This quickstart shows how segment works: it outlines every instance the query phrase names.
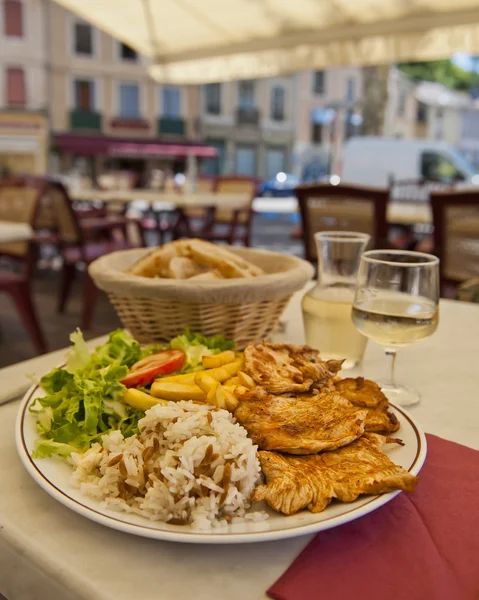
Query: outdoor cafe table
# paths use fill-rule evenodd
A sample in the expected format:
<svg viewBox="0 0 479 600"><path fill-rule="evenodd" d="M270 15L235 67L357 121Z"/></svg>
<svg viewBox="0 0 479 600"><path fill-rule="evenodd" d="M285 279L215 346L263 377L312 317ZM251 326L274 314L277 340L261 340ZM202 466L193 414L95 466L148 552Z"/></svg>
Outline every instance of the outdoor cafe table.
<svg viewBox="0 0 479 600"><path fill-rule="evenodd" d="M29 240L32 236L32 229L28 224L24 223L9 222L5 221L0 221L0 244L13 242L24 241Z"/></svg>
<svg viewBox="0 0 479 600"><path fill-rule="evenodd" d="M70 195L73 200L121 203L128 203L138 200L146 201L150 204L162 203L181 208L187 208L207 206L220 206L224 208L239 209L249 205L249 198L243 194L231 194L195 193L185 194L156 192L151 190L133 190L108 191L102 190L71 190ZM409 226L417 224L432 224L432 215L428 203L422 202L403 202L391 201L388 207L387 220L390 225L402 225ZM287 197L285 198L255 198L253 202L253 208L255 212L264 213L277 213L292 214L298 212L298 205L295 197Z"/></svg>
<svg viewBox="0 0 479 600"><path fill-rule="evenodd" d="M388 206L387 215L387 220L390 225L399 225L410 226L418 224L428 225L432 223L432 213L428 202L405 202L391 201ZM285 198L256 198L253 202L253 208L255 212L266 212L286 214L296 213L298 210L298 204L295 197L287 197Z"/></svg>
<svg viewBox="0 0 479 600"><path fill-rule="evenodd" d="M70 192L70 196L72 200L81 201L92 201L108 203L123 203L127 204L139 199L150 204L161 203L172 205L178 208L190 208L208 206L216 206L231 209L240 209L249 205L250 197L246 194L183 193L167 193L150 190L135 189L129 190L72 190Z"/></svg>
<svg viewBox="0 0 479 600"><path fill-rule="evenodd" d="M0 406L0 470L3 479L0 497L0 592L10 600L155 600L160 599L191 600L265 600L267 588L283 573L313 536L306 536L280 541L243 545L200 545L171 543L144 539L112 530L83 518L55 501L34 483L21 464L14 447L14 426L19 400ZM410 411L427 432L479 449L477 430L479 418L477 355L479 351L479 306L445 300L440 303L441 319L437 333L424 342L399 350L397 379L419 388L422 395L422 402ZM59 362L62 354L58 352L0 370L0 390L17 385L27 375L35 372L39 375ZM301 294L296 294L284 316L285 330L275 338L298 343L303 341L300 302ZM382 350L370 342L365 356L363 375L373 378L380 376L385 366Z"/></svg>

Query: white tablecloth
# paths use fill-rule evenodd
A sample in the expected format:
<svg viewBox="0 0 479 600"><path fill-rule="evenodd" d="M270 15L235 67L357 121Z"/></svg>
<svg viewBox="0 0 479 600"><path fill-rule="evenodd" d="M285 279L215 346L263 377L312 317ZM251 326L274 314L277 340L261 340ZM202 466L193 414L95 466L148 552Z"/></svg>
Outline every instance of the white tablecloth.
<svg viewBox="0 0 479 600"><path fill-rule="evenodd" d="M119 203L128 203L136 201L142 201L152 205L156 203L166 203L170 205L185 208L191 208L205 206L217 206L230 209L240 209L249 205L250 200L250 196L246 193L216 194L212 192L206 193L170 193L151 190L134 189L132 190L119 190L115 191L101 190L70 190L70 196L73 200L82 201L93 201Z"/></svg>
<svg viewBox="0 0 479 600"><path fill-rule="evenodd" d="M266 590L284 571L311 538L307 536L289 540L250 545L226 546L200 546L152 541L117 532L91 522L60 505L39 488L22 467L14 447L14 423L18 402L0 406L0 469L3 479L0 501L0 591L10 600L123 600L190 599L253 600L264 599ZM479 397L479 372L476 365L479 348L479 306L445 301L441 305L441 322L437 333L423 343L399 350L397 378L416 387L422 392L422 403L410 410L426 430L478 449ZM39 374L58 362L58 356L47 355L0 371L0 387L35 371ZM286 332L281 335L282 339L300 343L303 338L298 295L288 309ZM363 369L364 375L374 378L382 373L384 365L382 349L371 343L367 350Z"/></svg>
<svg viewBox="0 0 479 600"><path fill-rule="evenodd" d="M411 203L396 201L389 202L387 213L387 220L390 225L399 225L432 224L432 213L429 203L425 202L415 202ZM254 212L265 213L291 214L298 212L298 203L296 197L272 198L258 198L254 198L253 205Z"/></svg>
<svg viewBox="0 0 479 600"><path fill-rule="evenodd" d="M28 224L24 223L18 223L12 222L0 221L0 244L18 241L26 241L32 237L32 229Z"/></svg>

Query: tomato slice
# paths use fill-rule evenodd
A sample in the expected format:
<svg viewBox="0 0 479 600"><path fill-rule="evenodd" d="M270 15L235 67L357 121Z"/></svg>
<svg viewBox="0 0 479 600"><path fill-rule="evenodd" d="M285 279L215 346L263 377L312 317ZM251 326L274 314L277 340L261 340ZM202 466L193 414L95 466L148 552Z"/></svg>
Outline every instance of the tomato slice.
<svg viewBox="0 0 479 600"><path fill-rule="evenodd" d="M181 350L164 350L149 356L139 361L132 366L128 375L120 381L128 388L147 385L151 383L158 375L165 375L170 374L180 369L184 363L185 355Z"/></svg>

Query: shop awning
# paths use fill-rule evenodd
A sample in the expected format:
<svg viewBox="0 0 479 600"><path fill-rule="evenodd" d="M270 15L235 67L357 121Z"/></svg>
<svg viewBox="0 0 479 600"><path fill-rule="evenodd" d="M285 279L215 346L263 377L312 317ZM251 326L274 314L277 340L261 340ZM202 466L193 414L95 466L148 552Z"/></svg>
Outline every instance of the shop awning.
<svg viewBox="0 0 479 600"><path fill-rule="evenodd" d="M430 60L449 57L457 51L479 54L479 6L476 0L180 0L57 0L60 4L151 59L150 72L158 81L191 84L271 76L298 71L345 65L379 65L411 60Z"/></svg>
<svg viewBox="0 0 479 600"><path fill-rule="evenodd" d="M213 158L217 156L216 148L202 144L186 144L159 142L152 140L139 140L112 138L97 136L79 136L68 134L54 134L54 142L57 148L62 152L87 156L102 155L114 157L137 158L153 158L157 157L174 158L184 158L191 155L200 158Z"/></svg>

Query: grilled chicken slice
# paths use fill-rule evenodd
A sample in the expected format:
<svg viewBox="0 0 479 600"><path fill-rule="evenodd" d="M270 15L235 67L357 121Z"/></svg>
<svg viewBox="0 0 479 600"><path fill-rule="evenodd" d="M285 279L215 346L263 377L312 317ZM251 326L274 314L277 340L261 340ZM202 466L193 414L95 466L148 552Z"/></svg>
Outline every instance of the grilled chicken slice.
<svg viewBox="0 0 479 600"><path fill-rule="evenodd" d="M309 347L291 344L265 344L255 345L251 344L244 350L245 364L245 370L254 380L258 384L270 393L279 394L294 392L307 392L313 387L319 387L330 384L333 378L340 370L343 361L336 360L322 361L319 356L319 352Z"/></svg>
<svg viewBox="0 0 479 600"><path fill-rule="evenodd" d="M345 398L358 407L367 408L368 414L366 418L365 427L366 431L382 433L391 433L399 430L400 424L395 414L388 410L389 406L388 399L383 393L378 385L372 381L360 377L356 378L346 378L335 382L335 389Z"/></svg>
<svg viewBox="0 0 479 600"><path fill-rule="evenodd" d="M367 410L355 407L336 392L323 392L314 394L289 396L274 396L259 386L241 396L234 414L235 418L247 431L253 442L263 450L273 450L294 454L310 454L325 450L333 450L350 443L363 434Z"/></svg>
<svg viewBox="0 0 479 600"><path fill-rule="evenodd" d="M274 452L260 451L258 455L267 484L256 487L253 493L253 501L265 500L271 508L286 515L291 515L307 507L312 513L322 512L334 498L344 502L354 501L362 494L381 494L396 490L413 491L419 479L394 463L380 450L384 443L397 441L370 432L351 444L332 452L298 457L283 455Z"/></svg>

